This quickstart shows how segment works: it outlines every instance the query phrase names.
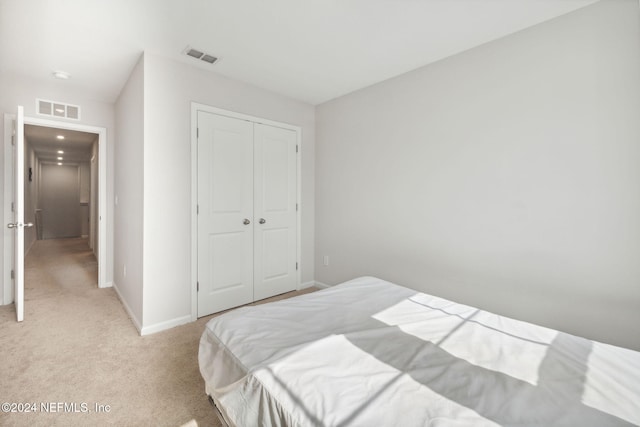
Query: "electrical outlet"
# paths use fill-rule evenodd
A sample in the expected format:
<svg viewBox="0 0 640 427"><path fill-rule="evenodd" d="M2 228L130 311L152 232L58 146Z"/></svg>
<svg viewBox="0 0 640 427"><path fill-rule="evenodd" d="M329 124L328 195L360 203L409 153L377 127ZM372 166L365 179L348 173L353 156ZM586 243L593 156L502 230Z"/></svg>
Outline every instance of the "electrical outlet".
<svg viewBox="0 0 640 427"><path fill-rule="evenodd" d="M126 277L126 265L123 265L123 277Z"/></svg>
<svg viewBox="0 0 640 427"><path fill-rule="evenodd" d="M323 261L324 266L328 266L329 264L329 256L327 255L325 255Z"/></svg>

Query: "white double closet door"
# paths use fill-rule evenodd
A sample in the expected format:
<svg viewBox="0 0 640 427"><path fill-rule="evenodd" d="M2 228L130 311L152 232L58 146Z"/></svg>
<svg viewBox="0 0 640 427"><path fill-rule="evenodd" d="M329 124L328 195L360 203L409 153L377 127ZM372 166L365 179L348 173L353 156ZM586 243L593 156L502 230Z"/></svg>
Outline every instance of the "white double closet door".
<svg viewBox="0 0 640 427"><path fill-rule="evenodd" d="M198 110L198 153L198 317L203 316L297 289L297 134L295 130L276 127Z"/></svg>

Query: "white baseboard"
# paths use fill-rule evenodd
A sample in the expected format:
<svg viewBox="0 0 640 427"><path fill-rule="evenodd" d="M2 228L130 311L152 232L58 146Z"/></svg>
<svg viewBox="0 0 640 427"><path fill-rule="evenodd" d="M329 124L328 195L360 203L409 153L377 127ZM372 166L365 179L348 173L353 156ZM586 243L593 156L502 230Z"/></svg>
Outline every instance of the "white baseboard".
<svg viewBox="0 0 640 427"><path fill-rule="evenodd" d="M120 292L116 283L112 282L112 286L116 293L125 310L129 316L135 327L142 335L141 330L142 329L141 322L137 318L125 300Z"/></svg>
<svg viewBox="0 0 640 427"><path fill-rule="evenodd" d="M301 283L297 290L300 290L315 286L315 282L313 281L309 281L304 283Z"/></svg>
<svg viewBox="0 0 640 427"><path fill-rule="evenodd" d="M328 285L324 283L317 281L315 281L313 285L321 289L325 289L331 287L331 285Z"/></svg>
<svg viewBox="0 0 640 427"><path fill-rule="evenodd" d="M115 282L110 282L129 317L141 336L152 334L158 332L191 322L191 315L188 315L147 326L143 326L139 319L134 314L132 310L123 297Z"/></svg>
<svg viewBox="0 0 640 427"><path fill-rule="evenodd" d="M299 286L298 290L306 289L307 288L312 287L316 287L322 289L324 289L330 287L330 285L327 285L321 282L315 281L309 281L304 283L303 283Z"/></svg>
<svg viewBox="0 0 640 427"><path fill-rule="evenodd" d="M100 288L105 288L114 287L114 282L107 282L103 284L98 286Z"/></svg>
<svg viewBox="0 0 640 427"><path fill-rule="evenodd" d="M157 323L149 326L145 326L139 331L141 336L152 334L178 326L188 323L192 322L191 314L184 316Z"/></svg>

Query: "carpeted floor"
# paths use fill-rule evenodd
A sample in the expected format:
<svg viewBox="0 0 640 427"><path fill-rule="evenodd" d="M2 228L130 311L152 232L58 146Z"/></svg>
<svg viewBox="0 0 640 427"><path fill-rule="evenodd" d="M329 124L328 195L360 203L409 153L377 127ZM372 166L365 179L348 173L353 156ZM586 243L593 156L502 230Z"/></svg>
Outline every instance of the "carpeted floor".
<svg viewBox="0 0 640 427"><path fill-rule="evenodd" d="M210 316L189 324L148 336L140 337L112 288L97 289L97 262L88 248L86 239L37 240L27 258L25 268L25 321L17 324L13 305L0 307L0 403L14 403L8 408L21 412L6 412L6 404L0 414L0 426L178 426L193 419L202 427L220 425L204 393L204 383L198 370L197 355L199 338ZM274 298L278 299L314 290L308 289Z"/></svg>

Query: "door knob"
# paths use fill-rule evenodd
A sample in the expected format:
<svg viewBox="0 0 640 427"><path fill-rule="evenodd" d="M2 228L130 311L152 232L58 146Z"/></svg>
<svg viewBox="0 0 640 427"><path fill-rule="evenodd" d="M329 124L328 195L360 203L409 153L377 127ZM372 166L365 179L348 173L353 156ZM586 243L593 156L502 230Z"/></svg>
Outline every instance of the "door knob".
<svg viewBox="0 0 640 427"><path fill-rule="evenodd" d="M259 223L262 224L266 223L266 220L264 218L260 218Z"/></svg>
<svg viewBox="0 0 640 427"><path fill-rule="evenodd" d="M18 223L8 223L7 226L9 228L17 228L21 227L28 228L33 226L35 224L31 223L25 223L27 224Z"/></svg>
<svg viewBox="0 0 640 427"><path fill-rule="evenodd" d="M248 225L250 224L250 220L245 218L243 222L244 225Z"/></svg>

